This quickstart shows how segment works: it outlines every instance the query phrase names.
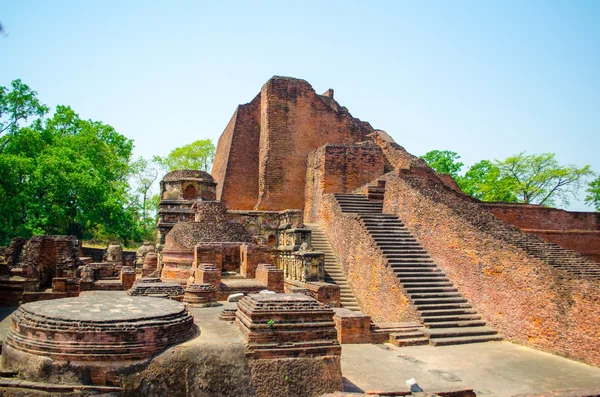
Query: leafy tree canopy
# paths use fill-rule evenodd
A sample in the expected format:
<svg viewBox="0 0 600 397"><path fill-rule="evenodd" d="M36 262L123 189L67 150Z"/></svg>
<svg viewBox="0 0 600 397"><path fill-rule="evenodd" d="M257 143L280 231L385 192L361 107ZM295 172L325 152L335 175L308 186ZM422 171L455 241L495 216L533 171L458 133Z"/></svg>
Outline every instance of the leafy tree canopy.
<svg viewBox="0 0 600 397"><path fill-rule="evenodd" d="M167 172L179 169L190 169L201 170L209 172L215 155L215 147L210 139L202 139L181 147L174 148L166 157L154 156L153 161L160 165L163 170Z"/></svg>
<svg viewBox="0 0 600 397"><path fill-rule="evenodd" d="M459 161L460 157L456 152L434 150L421 157L437 172L449 174L455 178L458 184L465 193L483 201L516 202L552 206L558 203L568 205L571 198L576 197L579 190L586 179L594 174L589 166L579 167L572 165L561 165L556 158L554 153L543 153L538 155L521 153L510 157L502 161L494 160L483 160L475 164L466 171L464 175L457 174L464 165ZM594 204L594 189L600 188L600 182L592 183L588 191L591 195L585 200Z"/></svg>
<svg viewBox="0 0 600 397"><path fill-rule="evenodd" d="M138 209L131 205L128 189L129 163L133 146L133 142L117 132L110 126L97 121L83 120L69 106L58 106L53 116L45 121L40 118L47 113L47 108L38 101L36 93L17 80L12 83L12 90L1 87L0 102L2 106L2 128L7 132L2 141L3 149L0 155L0 244L7 244L14 236L29 237L36 234L72 234L82 238L90 238L96 229L102 228L108 234L124 240L140 240L135 223ZM39 116L26 126L20 126L19 122L35 116Z"/></svg>
<svg viewBox="0 0 600 397"><path fill-rule="evenodd" d="M437 172L443 174L448 174L455 178L456 178L464 164L458 161L461 157L456 152L445 150L441 151L437 150L433 150L420 157L425 160L428 165Z"/></svg>
<svg viewBox="0 0 600 397"><path fill-rule="evenodd" d="M587 195L585 199L586 203L595 206L596 211L600 211L600 176L589 183L587 190Z"/></svg>

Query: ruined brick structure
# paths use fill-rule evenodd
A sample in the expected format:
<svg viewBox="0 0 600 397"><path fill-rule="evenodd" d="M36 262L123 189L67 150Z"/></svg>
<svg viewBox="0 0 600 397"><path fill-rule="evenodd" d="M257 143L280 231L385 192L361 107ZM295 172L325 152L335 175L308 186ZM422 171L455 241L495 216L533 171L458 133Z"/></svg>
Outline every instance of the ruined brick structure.
<svg viewBox="0 0 600 397"><path fill-rule="evenodd" d="M216 199L215 184L212 176L205 172L198 170L176 170L168 173L164 176L160 183L160 195L161 199L159 203L158 218L158 233L157 240L158 248L161 249L165 242L165 238L167 234L177 222L188 221L194 220L194 212L192 209L193 204L200 201L212 201Z"/></svg>
<svg viewBox="0 0 600 397"><path fill-rule="evenodd" d="M594 322L600 302L597 291L600 265L581 255L598 260L599 244L598 214L577 214L531 206L487 204L464 195L451 178L437 174L421 159L409 153L386 133L354 118L333 99L333 91L320 96L303 80L275 76L265 84L259 94L248 104L239 106L220 139L212 172L217 184L217 196L235 211L302 209L304 222L310 223L313 230L322 229L331 246L334 263L328 269L343 275L336 278L350 286L344 293L354 295L362 311L377 321L422 322L433 344L446 344L498 339L497 329L505 338L596 364L600 363L600 355L591 339L600 329ZM280 249L275 264L286 273L287 289L304 289L294 285L294 267L289 265L295 256ZM469 337L453 337L457 319L469 328ZM278 248L285 246L286 232L278 233Z"/></svg>
<svg viewBox="0 0 600 397"><path fill-rule="evenodd" d="M218 185L216 198L226 203L230 209L250 209L269 210L302 209L304 205L304 192L307 156L310 152L327 143L353 143L363 141L366 135L373 130L369 124L352 117L346 108L340 106L333 98L333 91L328 91L327 95L318 95L307 81L277 76L269 80L262 88L261 92L248 104L239 106L219 140L212 173Z"/></svg>

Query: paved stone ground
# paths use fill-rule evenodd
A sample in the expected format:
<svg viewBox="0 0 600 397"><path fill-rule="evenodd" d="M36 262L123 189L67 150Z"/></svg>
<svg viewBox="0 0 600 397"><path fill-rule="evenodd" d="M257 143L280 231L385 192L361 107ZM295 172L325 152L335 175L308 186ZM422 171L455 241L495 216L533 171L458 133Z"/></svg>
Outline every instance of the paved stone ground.
<svg viewBox="0 0 600 397"><path fill-rule="evenodd" d="M577 362L507 342L490 342L486 343L442 347L420 346L398 348L391 345L343 345L342 356L342 369L348 391L373 390L396 391L407 389L405 380L415 378L424 391L439 391L446 389L473 388L479 396L510 396L527 393L540 393L550 391L596 389L600 388L600 369Z"/></svg>
<svg viewBox="0 0 600 397"><path fill-rule="evenodd" d="M600 369L563 358L507 342L493 342L488 343L442 347L422 346L397 348L391 345L342 345L342 368L346 392L372 390L395 391L408 390L405 381L413 377L425 391L438 391L452 389L473 388L478 396L499 397L554 391L600 389ZM201 332L200 336L185 343L181 346L199 344L240 344L244 342L240 332L235 325L218 320L219 313L225 308L236 307L233 303L221 302L221 306L190 309ZM4 339L10 323L10 315L16 308L0 308L0 339ZM92 291L81 295L99 298L108 295L124 296L125 292Z"/></svg>

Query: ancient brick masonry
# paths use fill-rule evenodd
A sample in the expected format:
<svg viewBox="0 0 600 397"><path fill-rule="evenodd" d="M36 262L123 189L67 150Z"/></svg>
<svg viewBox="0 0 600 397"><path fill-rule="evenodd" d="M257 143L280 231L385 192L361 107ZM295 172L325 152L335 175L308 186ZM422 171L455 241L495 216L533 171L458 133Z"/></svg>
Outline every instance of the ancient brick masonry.
<svg viewBox="0 0 600 397"><path fill-rule="evenodd" d="M385 178L387 188L383 212L396 214L412 232L462 294L475 306L486 321L507 339L530 346L584 361L594 365L600 365L600 348L597 343L600 313L600 297L597 280L588 279L554 267L549 263L536 258L507 240L507 235L535 238L520 232L512 226L500 221L476 203L465 200L452 190L442 188L433 180L407 174L397 175L387 174Z"/></svg>
<svg viewBox="0 0 600 397"><path fill-rule="evenodd" d="M143 278L135 281L132 287L127 292L128 295L133 296L155 296L166 297L180 301L184 298L184 289L179 283L171 282L164 282L157 278Z"/></svg>
<svg viewBox="0 0 600 397"><path fill-rule="evenodd" d="M193 319L182 304L169 300L134 297L106 297L101 301L94 297L83 297L23 304L15 313L5 344L10 348L31 354L49 357L55 360L98 361L132 360L147 358L169 345L187 340L195 334ZM12 369L10 354L2 354L4 369Z"/></svg>
<svg viewBox="0 0 600 397"><path fill-rule="evenodd" d="M238 304L237 323L248 343L248 356L254 358L304 357L334 355L338 357L341 353L341 348L337 341L337 336L333 320L333 310L324 306L312 298L303 295L287 294L252 294L243 298Z"/></svg>
<svg viewBox="0 0 600 397"><path fill-rule="evenodd" d="M256 281L262 282L266 285L268 290L275 292L282 293L284 292L284 275L283 271L270 264L259 264L256 270Z"/></svg>
<svg viewBox="0 0 600 397"><path fill-rule="evenodd" d="M218 305L216 296L217 290L213 285L209 284L192 284L185 289L185 293L183 301L188 304L192 306L198 306L202 307L209 306Z"/></svg>
<svg viewBox="0 0 600 397"><path fill-rule="evenodd" d="M304 80L275 76L264 85L260 93L250 104L240 106L220 138L212 172L219 187L217 198L224 201L231 209L252 209L279 210L304 207L304 180L306 173L306 160L308 153L327 143L348 143L361 142L373 130L369 124L354 118L330 96L317 95L311 86Z"/></svg>

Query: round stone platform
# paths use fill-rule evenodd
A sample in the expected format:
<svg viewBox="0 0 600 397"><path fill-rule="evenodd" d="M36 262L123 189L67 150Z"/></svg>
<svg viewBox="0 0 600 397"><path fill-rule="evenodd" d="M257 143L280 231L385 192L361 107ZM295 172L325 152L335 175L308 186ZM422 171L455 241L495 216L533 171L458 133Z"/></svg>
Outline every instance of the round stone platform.
<svg viewBox="0 0 600 397"><path fill-rule="evenodd" d="M6 344L13 349L32 354L49 357L56 360L93 361L135 360L147 358L173 344L180 343L194 336L196 329L193 322L193 318L182 303L167 299L125 296L107 296L101 298L91 296L34 302L22 305L13 315L11 328L6 338Z"/></svg>

